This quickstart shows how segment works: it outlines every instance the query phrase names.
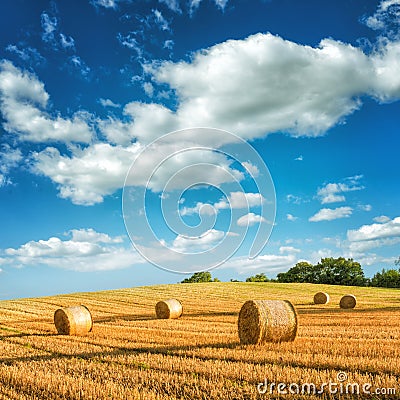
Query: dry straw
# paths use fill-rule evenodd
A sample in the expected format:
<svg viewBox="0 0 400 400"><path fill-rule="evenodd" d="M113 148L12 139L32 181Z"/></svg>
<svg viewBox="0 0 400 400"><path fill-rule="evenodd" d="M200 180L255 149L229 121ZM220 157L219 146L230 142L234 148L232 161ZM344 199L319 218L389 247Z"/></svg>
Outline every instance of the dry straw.
<svg viewBox="0 0 400 400"><path fill-rule="evenodd" d="M157 318L162 319L174 319L178 318L182 315L183 309L182 305L178 300L174 299L169 299L164 301L160 301L156 304L155 309Z"/></svg>
<svg viewBox="0 0 400 400"><path fill-rule="evenodd" d="M340 301L340 308L345 309L350 309L355 307L356 305L356 297L353 295L346 295L342 297Z"/></svg>
<svg viewBox="0 0 400 400"><path fill-rule="evenodd" d="M88 308L83 305L76 306L61 308L56 310L54 314L54 321L58 334L69 335L84 335L92 330L93 322L91 314Z"/></svg>
<svg viewBox="0 0 400 400"><path fill-rule="evenodd" d="M249 300L243 304L239 314L238 323L238 331L241 344L256 344L264 342L275 342L292 341L295 339L297 331L297 317L296 312L292 304L286 300Z"/></svg>
<svg viewBox="0 0 400 400"><path fill-rule="evenodd" d="M330 297L328 293L323 292L319 292L314 295L314 304L325 304L329 303Z"/></svg>

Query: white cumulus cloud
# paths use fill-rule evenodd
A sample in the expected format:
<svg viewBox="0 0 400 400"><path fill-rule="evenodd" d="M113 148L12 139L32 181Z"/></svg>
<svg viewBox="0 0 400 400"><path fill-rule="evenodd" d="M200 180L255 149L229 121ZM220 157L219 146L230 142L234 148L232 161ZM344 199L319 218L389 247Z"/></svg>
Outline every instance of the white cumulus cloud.
<svg viewBox="0 0 400 400"><path fill-rule="evenodd" d="M77 230L72 230L67 234L71 237L65 240L58 237L52 237L46 240L30 241L17 248L9 248L4 251L3 265L26 266L31 266L41 265L78 271L95 271L120 269L130 267L143 262L143 259L134 251L121 245L123 241L123 237L111 237L104 233L99 233L92 229L81 229Z"/></svg>
<svg viewBox="0 0 400 400"><path fill-rule="evenodd" d="M400 217L397 217L392 220L386 222L373 224L369 225L362 225L359 229L355 230L349 230L347 233L347 237L349 241L355 242L373 240L389 238L394 237L400 237Z"/></svg>
<svg viewBox="0 0 400 400"><path fill-rule="evenodd" d="M152 75L154 80L170 86L176 93L180 101L177 111L171 114L171 121L176 128L190 125L212 126L229 130L247 139L263 136L271 132L285 131L295 136L319 136L361 107L361 96L369 95L380 101L394 101L400 97L400 79L399 68L400 42L387 42L367 56L358 48L330 39L324 39L317 48L297 44L273 35L260 33L241 40L230 40L196 53L190 62L163 62L146 66L146 72ZM147 134L151 135L152 108L148 105L141 108L140 122L143 126L149 124Z"/></svg>
<svg viewBox="0 0 400 400"><path fill-rule="evenodd" d="M237 225L243 227L248 226L252 226L261 223L266 223L267 221L265 218L260 215L253 213L249 213L245 215L244 215L237 220Z"/></svg>
<svg viewBox="0 0 400 400"><path fill-rule="evenodd" d="M214 229L210 229L200 236L192 237L184 236L179 234L174 240L173 245L173 249L178 252L187 253L194 253L206 251L209 251L221 241L226 235L226 232Z"/></svg>
<svg viewBox="0 0 400 400"><path fill-rule="evenodd" d="M362 178L361 174L356 176L347 178L341 183L329 183L324 186L317 191L317 195L320 200L322 204L325 204L337 202L344 202L346 199L343 193L360 190L364 189L364 186L360 185L359 182Z"/></svg>
<svg viewBox="0 0 400 400"><path fill-rule="evenodd" d="M93 131L89 124L90 116L84 112L77 112L70 119L64 118L57 114L54 117L45 111L49 99L49 95L45 90L43 83L38 80L36 76L26 71L22 71L14 66L10 61L2 61L0 64L0 109L5 121L3 125L4 129L9 132L17 135L18 139L35 142L57 141L64 142L82 142L87 143L91 141L93 135Z"/></svg>
<svg viewBox="0 0 400 400"><path fill-rule="evenodd" d="M309 222L329 221L337 219L345 218L349 217L352 213L352 208L350 207L340 207L334 209L324 208L318 211L316 214L309 218Z"/></svg>

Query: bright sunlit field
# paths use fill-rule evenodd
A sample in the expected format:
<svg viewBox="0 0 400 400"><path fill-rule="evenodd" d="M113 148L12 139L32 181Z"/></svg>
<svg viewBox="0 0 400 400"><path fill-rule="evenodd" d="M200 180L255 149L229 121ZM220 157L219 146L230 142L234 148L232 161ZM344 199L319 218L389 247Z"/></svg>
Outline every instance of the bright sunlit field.
<svg viewBox="0 0 400 400"><path fill-rule="evenodd" d="M92 293L81 293L31 299L22 299L0 302L0 399L164 399L266 399L279 398L276 390L270 395L270 385L265 394L259 393L257 387L261 383L292 384L292 390L305 383L314 383L318 389L323 383L336 382L339 371L347 374L346 383L370 384L372 391L378 388L396 388L400 394L400 290L300 284L252 283L207 283L154 286ZM295 305L298 315L298 335L294 342L244 346L239 343L237 321L241 305L248 299L288 299ZM93 331L82 337L58 335L53 322L53 313L59 306L85 304L92 312L94 323ZM157 301L172 298L180 299L185 313L178 320L159 320L155 318L154 307ZM322 394L302 396L294 394L282 394L280 398L336 399L341 398L398 398L399 394L379 395L333 395L326 391ZM341 310L338 305L341 296L348 293L355 294L358 304L354 310ZM332 298L328 305L313 305L313 295L318 291L327 291Z"/></svg>

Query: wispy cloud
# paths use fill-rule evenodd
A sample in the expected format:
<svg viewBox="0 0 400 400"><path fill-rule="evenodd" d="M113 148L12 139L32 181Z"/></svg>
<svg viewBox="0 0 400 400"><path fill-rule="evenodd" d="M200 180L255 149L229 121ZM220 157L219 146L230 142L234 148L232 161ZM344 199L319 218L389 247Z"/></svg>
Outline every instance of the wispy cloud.
<svg viewBox="0 0 400 400"><path fill-rule="evenodd" d="M100 97L99 102L103 107L107 107L118 108L122 106L118 103L114 103L112 100L108 99L105 99L101 98Z"/></svg>
<svg viewBox="0 0 400 400"><path fill-rule="evenodd" d="M387 35L392 36L399 36L400 18L400 0L382 0L379 5L377 11L371 16L365 19L366 25L372 29L382 31Z"/></svg>
<svg viewBox="0 0 400 400"><path fill-rule="evenodd" d="M297 220L299 218L289 213L286 215L288 221L292 221L292 222Z"/></svg>
<svg viewBox="0 0 400 400"><path fill-rule="evenodd" d="M170 31L170 27L168 22L164 17L161 12L157 9L153 9L152 11L154 16L155 21L160 30L166 31Z"/></svg>
<svg viewBox="0 0 400 400"><path fill-rule="evenodd" d="M182 11L179 4L179 0L159 0L160 3L164 3L170 10L179 14L183 13L182 12Z"/></svg>
<svg viewBox="0 0 400 400"><path fill-rule="evenodd" d="M21 150L12 148L7 144L3 144L0 154L0 188L8 185L12 184L11 179L7 176L12 169L17 167L21 162L23 158Z"/></svg>
<svg viewBox="0 0 400 400"><path fill-rule="evenodd" d="M6 50L17 55L20 59L26 62L32 63L34 65L40 65L45 63L46 59L41 55L37 49L30 47L26 47L20 48L16 45L11 45L11 44L6 47Z"/></svg>
<svg viewBox="0 0 400 400"><path fill-rule="evenodd" d="M54 42L55 38L55 34L57 30L58 22L57 18L55 17L50 17L47 12L43 12L41 15L41 25L43 30L42 35L42 40L48 43Z"/></svg>
<svg viewBox="0 0 400 400"><path fill-rule="evenodd" d="M317 195L321 202L321 204L325 204L337 202L344 202L346 199L344 193L361 190L364 189L364 186L360 185L359 181L362 179L362 175L358 175L351 177L346 178L340 183L329 183L324 186L317 191Z"/></svg>
<svg viewBox="0 0 400 400"><path fill-rule="evenodd" d="M292 203L298 205L299 205L306 201L301 197L296 195L290 194L289 193L286 197L286 201L290 203Z"/></svg>
<svg viewBox="0 0 400 400"><path fill-rule="evenodd" d="M122 1L120 0L90 0L90 2L93 6L98 7L108 8L112 9L116 9L117 7L118 2ZM121 0L123 1L125 0Z"/></svg>

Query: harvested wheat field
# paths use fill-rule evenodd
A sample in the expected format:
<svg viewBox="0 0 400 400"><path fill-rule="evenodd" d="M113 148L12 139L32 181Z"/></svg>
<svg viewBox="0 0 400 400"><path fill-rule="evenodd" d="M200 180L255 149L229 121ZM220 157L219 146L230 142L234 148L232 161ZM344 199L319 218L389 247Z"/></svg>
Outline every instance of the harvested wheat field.
<svg viewBox="0 0 400 400"><path fill-rule="evenodd" d="M186 399L359 399L395 399L400 397L400 291L396 290L302 284L248 283L208 283L155 286L93 293L84 293L0 302L0 399L158 399L163 400ZM238 315L243 302L250 300L288 300L296 307L298 322L297 337L293 342L267 343L260 345L241 345L238 336ZM93 316L93 330L85 336L58 335L53 320L54 311L61 307L85 304ZM179 298L186 312L178 319L157 319L154 313L154 304L161 298ZM357 308L349 310L340 309L338 305L341 297L349 291L357 297ZM323 307L313 304L313 294L318 291L329 292L332 301ZM359 387L360 395L352 394ZM363 393L363 389L376 394Z"/></svg>

